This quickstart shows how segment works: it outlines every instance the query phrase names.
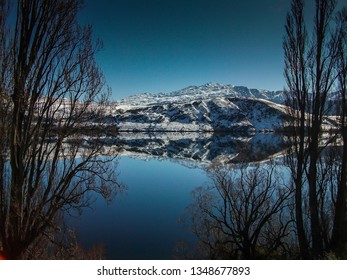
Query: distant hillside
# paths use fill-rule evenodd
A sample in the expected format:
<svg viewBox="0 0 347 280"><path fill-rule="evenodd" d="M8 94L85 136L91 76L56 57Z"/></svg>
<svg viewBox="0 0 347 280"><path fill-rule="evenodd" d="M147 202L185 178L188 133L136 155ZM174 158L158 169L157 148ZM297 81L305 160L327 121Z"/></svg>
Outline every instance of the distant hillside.
<svg viewBox="0 0 347 280"><path fill-rule="evenodd" d="M285 115L285 110L283 105L275 103L274 101L283 102L283 92L274 92L262 90L250 89L243 87L211 83L200 86L193 86L167 94L162 93L158 94L153 94L147 93L129 97L120 101L117 105L117 109L113 112L117 125L121 131L145 131L149 132L153 131L203 131L207 132L226 131L235 133L252 134L258 131L281 129L282 119Z"/></svg>

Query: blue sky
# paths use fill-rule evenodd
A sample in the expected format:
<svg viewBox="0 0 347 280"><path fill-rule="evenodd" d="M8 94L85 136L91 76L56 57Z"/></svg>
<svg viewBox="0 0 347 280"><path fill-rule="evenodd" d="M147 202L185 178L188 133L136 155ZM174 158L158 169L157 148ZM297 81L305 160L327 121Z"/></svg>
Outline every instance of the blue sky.
<svg viewBox="0 0 347 280"><path fill-rule="evenodd" d="M94 34L104 42L104 48L97 56L97 61L106 76L107 83L111 86L114 99L118 100L127 96L144 92L169 92L193 85L200 85L209 82L218 82L227 84L242 85L254 88L274 90L281 90L285 86L283 75L283 56L282 43L285 19L289 6L289 0L266 0L260 1L238 0L98 0L85 0L85 7L80 14L81 22L93 25Z"/></svg>

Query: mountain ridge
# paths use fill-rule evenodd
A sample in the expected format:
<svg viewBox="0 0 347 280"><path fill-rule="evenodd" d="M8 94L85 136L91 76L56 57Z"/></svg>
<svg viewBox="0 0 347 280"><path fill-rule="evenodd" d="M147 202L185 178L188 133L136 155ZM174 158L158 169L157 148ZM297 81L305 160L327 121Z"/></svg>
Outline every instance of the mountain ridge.
<svg viewBox="0 0 347 280"><path fill-rule="evenodd" d="M252 89L245 86L237 86L229 84L215 83L210 82L199 86L189 86L182 89L166 93L161 92L159 93L148 93L148 92L130 96L119 101L117 104L120 108L128 108L128 106L153 105L160 103L171 103L169 102L182 103L197 100L225 97L253 98L269 100L275 103L283 104L285 99L283 91L275 91Z"/></svg>

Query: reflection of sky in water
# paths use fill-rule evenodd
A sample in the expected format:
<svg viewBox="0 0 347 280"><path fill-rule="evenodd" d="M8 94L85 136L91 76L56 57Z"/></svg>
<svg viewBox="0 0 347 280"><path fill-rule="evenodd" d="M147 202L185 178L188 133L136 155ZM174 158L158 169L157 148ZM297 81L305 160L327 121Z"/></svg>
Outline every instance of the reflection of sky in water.
<svg viewBox="0 0 347 280"><path fill-rule="evenodd" d="M155 160L145 161L124 157L120 157L118 169L120 173L119 180L128 187L126 194L119 196L112 205L108 205L101 199L97 200L92 210L86 209L79 221L73 221L76 225L80 240L84 246L90 246L94 244L104 243L108 259L170 259L177 242L183 240L192 242L194 238L193 234L177 221L184 214L184 210L191 201L191 191L207 182L207 177L201 169L192 169L167 161L161 161Z"/></svg>

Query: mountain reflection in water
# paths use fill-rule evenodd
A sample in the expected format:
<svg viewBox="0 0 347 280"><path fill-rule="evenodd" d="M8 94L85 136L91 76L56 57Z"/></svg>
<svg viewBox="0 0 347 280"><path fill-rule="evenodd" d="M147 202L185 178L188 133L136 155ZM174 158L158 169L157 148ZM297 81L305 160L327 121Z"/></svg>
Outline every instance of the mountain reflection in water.
<svg viewBox="0 0 347 280"><path fill-rule="evenodd" d="M146 160L150 158L163 159L169 159L187 166L196 167L213 163L219 163L226 164L233 163L258 162L269 159L283 153L284 147L282 135L271 133L259 133L252 136L245 136L229 134L205 133L182 133L172 132L170 133L155 133L151 134L143 133L122 133L115 139L111 139L112 144L117 146L122 155L133 156Z"/></svg>

